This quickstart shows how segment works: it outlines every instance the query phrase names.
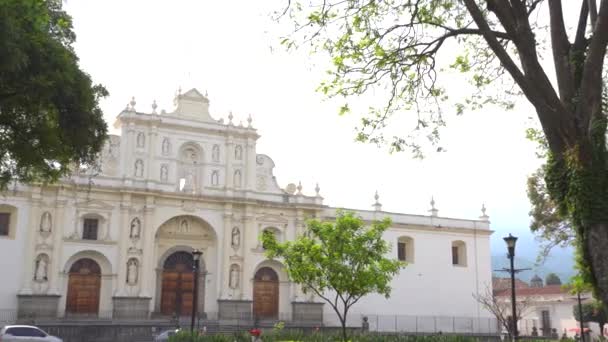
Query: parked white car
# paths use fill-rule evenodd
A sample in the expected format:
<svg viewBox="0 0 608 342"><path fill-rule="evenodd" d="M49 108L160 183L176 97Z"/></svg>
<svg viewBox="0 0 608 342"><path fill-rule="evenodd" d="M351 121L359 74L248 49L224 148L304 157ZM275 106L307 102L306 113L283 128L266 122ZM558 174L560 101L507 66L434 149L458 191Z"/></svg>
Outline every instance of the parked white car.
<svg viewBox="0 0 608 342"><path fill-rule="evenodd" d="M0 331L0 341L3 342L63 342L63 340L57 337L50 335L41 329L34 326L20 325L8 325L3 327Z"/></svg>
<svg viewBox="0 0 608 342"><path fill-rule="evenodd" d="M156 337L154 341L157 342L168 342L170 336L172 336L176 334L181 330L179 329L174 329L170 330L164 331L157 336Z"/></svg>

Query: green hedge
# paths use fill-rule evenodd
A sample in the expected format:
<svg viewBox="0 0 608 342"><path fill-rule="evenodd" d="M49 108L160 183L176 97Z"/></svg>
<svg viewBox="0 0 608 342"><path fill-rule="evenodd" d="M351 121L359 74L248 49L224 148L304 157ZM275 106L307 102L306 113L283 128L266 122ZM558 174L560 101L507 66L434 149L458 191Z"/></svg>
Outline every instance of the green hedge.
<svg viewBox="0 0 608 342"><path fill-rule="evenodd" d="M352 335L349 341L356 342L473 342L477 340L471 337L457 336L397 336L368 334L370 335ZM331 335L320 333L307 334L297 331L284 330L279 332L269 331L265 331L262 335L262 342L277 342L281 341L286 342L290 341L309 342L330 342L341 341L341 336L337 334ZM250 342L251 338L248 332L231 335L218 335L192 336L189 331L182 331L171 337L168 342Z"/></svg>

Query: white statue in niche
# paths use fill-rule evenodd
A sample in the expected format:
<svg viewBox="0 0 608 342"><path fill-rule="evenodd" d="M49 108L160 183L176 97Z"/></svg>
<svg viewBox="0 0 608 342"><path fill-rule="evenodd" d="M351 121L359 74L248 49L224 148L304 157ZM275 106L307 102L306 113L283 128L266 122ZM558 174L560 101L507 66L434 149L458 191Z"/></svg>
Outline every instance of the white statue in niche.
<svg viewBox="0 0 608 342"><path fill-rule="evenodd" d="M42 214L40 224L40 232L42 232L46 233L51 232L52 226L52 218L51 214L47 211Z"/></svg>
<svg viewBox="0 0 608 342"><path fill-rule="evenodd" d="M170 151L170 143L168 138L164 138L162 144L162 154L164 155L168 155Z"/></svg>
<svg viewBox="0 0 608 342"><path fill-rule="evenodd" d="M36 264L34 280L40 282L46 282L48 278L47 277L47 268L48 264L46 260L46 256L45 255L41 255L36 259Z"/></svg>
<svg viewBox="0 0 608 342"><path fill-rule="evenodd" d="M240 246L240 231L238 227L234 227L232 231L231 246L236 249L237 248Z"/></svg>
<svg viewBox="0 0 608 342"><path fill-rule="evenodd" d="M240 188L242 184L242 179L241 172L240 170L236 170L234 173L234 178L233 183L234 181L234 187L236 188Z"/></svg>
<svg viewBox="0 0 608 342"><path fill-rule="evenodd" d="M136 177L142 177L143 175L143 161L140 159L138 159L135 163L135 169L134 173Z"/></svg>
<svg viewBox="0 0 608 342"><path fill-rule="evenodd" d="M187 233L189 230L189 224L187 220L185 219L183 219L180 224L180 229L178 230L182 233Z"/></svg>
<svg viewBox="0 0 608 342"><path fill-rule="evenodd" d="M167 181L168 177L168 165L164 164L161 166L160 175L161 181Z"/></svg>
<svg viewBox="0 0 608 342"><path fill-rule="evenodd" d="M238 288L239 284L239 266L235 264L233 264L230 269L229 278L229 288L234 289Z"/></svg>
<svg viewBox="0 0 608 342"><path fill-rule="evenodd" d="M132 220L130 230L130 238L138 238L140 237L141 227L141 223L140 221L137 217Z"/></svg>
<svg viewBox="0 0 608 342"><path fill-rule="evenodd" d="M215 162L219 162L220 158L220 149L219 145L214 145L212 151L212 161Z"/></svg>
<svg viewBox="0 0 608 342"><path fill-rule="evenodd" d="M137 136L137 147L141 147L143 148L145 144L145 137L144 133L140 132Z"/></svg>
<svg viewBox="0 0 608 342"><path fill-rule="evenodd" d="M242 147L239 145L237 145L235 149L235 160L242 160Z"/></svg>
<svg viewBox="0 0 608 342"><path fill-rule="evenodd" d="M138 280L138 269L137 260L132 258L128 261L127 266L127 284L132 285L136 285Z"/></svg>
<svg viewBox="0 0 608 342"><path fill-rule="evenodd" d="M211 177L211 182L212 186L218 186L219 182L219 172L217 171L213 171Z"/></svg>

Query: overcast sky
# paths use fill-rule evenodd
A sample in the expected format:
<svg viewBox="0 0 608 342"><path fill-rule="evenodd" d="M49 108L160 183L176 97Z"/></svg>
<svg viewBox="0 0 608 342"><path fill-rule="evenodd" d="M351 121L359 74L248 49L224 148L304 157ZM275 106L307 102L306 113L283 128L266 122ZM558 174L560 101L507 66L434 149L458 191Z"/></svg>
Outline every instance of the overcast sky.
<svg viewBox="0 0 608 342"><path fill-rule="evenodd" d="M161 108L172 110L172 99L179 86L185 91L193 87L209 92L212 116L218 119L233 111L237 122L251 114L259 135L257 151L268 155L276 162L275 174L280 186L301 181L305 191L312 195L317 181L328 205L371 210L374 192L378 190L383 210L426 215L432 195L441 216L476 219L479 215L482 203L486 204L495 233L493 239L494 253L504 253L501 237L511 232L522 237L522 247L534 256L532 237L529 232L529 204L525 191L526 177L540 164L534 154L534 145L525 139L525 130L534 111L524 102L509 113L491 106L450 120L443 134L443 144L448 152L428 155L424 161L413 160L408 153L390 154L384 149L353 142L356 117L338 117L336 103L326 101L315 89L324 76L324 61L305 52L287 53L278 46L280 28L268 15L280 1L183 1L69 0L64 7L73 17L77 36L76 51L80 58L82 67L109 90L110 95L101 105L110 126L133 95L136 99L138 111L149 111L152 101L156 100ZM448 89L449 93L457 93L457 89Z"/></svg>

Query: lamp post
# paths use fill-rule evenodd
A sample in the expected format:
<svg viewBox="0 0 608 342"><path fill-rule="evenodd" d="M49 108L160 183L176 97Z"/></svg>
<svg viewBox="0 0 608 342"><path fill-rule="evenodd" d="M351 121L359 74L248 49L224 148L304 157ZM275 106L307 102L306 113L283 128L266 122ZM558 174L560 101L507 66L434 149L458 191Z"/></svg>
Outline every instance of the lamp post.
<svg viewBox="0 0 608 342"><path fill-rule="evenodd" d="M510 260L510 266L511 288L512 316L512 335L513 341L517 341L518 337L517 319L516 304L515 281L515 274L514 263L515 249L516 243L518 238L509 234L509 236L503 238L507 245L508 253L508 257Z"/></svg>
<svg viewBox="0 0 608 342"><path fill-rule="evenodd" d="M199 261L203 253L197 249L192 252L193 260L193 272L194 276L193 297L192 309L191 320L191 333L194 334L194 330L195 318L197 310L198 298L198 283L199 265Z"/></svg>
<svg viewBox="0 0 608 342"><path fill-rule="evenodd" d="M584 319L582 305L582 300L587 299L581 297L581 292L577 290L577 297L579 313L580 333L581 338L581 342L585 342L584 323Z"/></svg>

